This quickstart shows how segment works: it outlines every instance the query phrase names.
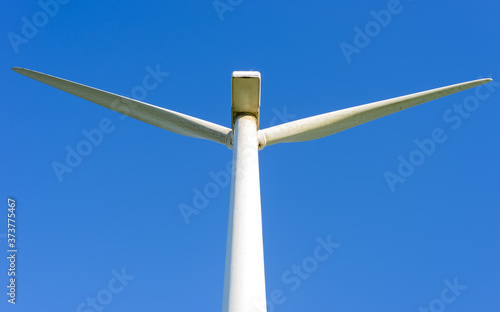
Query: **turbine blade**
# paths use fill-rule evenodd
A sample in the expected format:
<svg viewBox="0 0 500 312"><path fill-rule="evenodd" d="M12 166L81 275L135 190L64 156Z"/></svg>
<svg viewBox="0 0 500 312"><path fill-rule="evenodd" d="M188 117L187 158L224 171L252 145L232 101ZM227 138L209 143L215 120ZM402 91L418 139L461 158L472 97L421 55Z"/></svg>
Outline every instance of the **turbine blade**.
<svg viewBox="0 0 500 312"><path fill-rule="evenodd" d="M297 142L312 140L327 136L393 113L433 100L483 84L491 81L490 77L434 89L403 96L335 111L286 123L261 130L260 132L264 137L266 146L278 143Z"/></svg>
<svg viewBox="0 0 500 312"><path fill-rule="evenodd" d="M12 69L16 72L74 95L112 110L134 118L166 130L183 135L196 138L206 139L226 145L226 137L231 129L210 122L136 100L101 90L63 79L38 72L26 69L14 67Z"/></svg>

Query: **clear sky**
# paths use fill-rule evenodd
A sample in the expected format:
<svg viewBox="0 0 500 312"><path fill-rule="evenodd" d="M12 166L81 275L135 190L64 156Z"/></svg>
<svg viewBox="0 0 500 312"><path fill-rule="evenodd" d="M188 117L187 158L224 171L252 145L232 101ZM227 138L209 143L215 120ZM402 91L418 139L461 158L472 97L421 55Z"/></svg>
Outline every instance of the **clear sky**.
<svg viewBox="0 0 500 312"><path fill-rule="evenodd" d="M422 0L338 1L261 1L237 0L197 1L8 1L3 4L0 78L2 82L0 181L0 259L1 311L217 311L221 310L229 195L226 168L232 154L226 146L174 134L119 114L10 71L11 66L25 67L137 99L230 127L231 73L235 70L259 70L262 76L261 128L300 118L483 77L497 79L486 87L461 92L313 142L273 145L260 152L264 247L269 311L496 311L500 310L499 193L500 39L499 1L426 1ZM9 196L16 200L16 305L8 304L7 212ZM182 205L190 206L199 213L183 217Z"/></svg>

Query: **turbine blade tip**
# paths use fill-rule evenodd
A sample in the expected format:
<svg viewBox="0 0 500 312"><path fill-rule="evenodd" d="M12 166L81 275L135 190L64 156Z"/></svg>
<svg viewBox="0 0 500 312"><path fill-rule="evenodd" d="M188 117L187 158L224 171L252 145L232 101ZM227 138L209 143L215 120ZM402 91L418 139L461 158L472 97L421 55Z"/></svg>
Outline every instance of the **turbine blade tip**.
<svg viewBox="0 0 500 312"><path fill-rule="evenodd" d="M20 74L22 74L28 71L27 69L18 67L12 67L12 70Z"/></svg>
<svg viewBox="0 0 500 312"><path fill-rule="evenodd" d="M479 85L488 83L494 80L491 78L481 78L483 79L479 79L477 80L478 84Z"/></svg>

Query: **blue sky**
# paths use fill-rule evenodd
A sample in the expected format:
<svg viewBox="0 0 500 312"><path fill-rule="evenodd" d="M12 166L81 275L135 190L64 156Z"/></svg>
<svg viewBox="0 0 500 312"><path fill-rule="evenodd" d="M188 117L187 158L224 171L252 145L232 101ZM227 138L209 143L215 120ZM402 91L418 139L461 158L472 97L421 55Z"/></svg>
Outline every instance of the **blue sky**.
<svg viewBox="0 0 500 312"><path fill-rule="evenodd" d="M325 112L484 77L497 79L486 87L470 90L413 108L316 141L270 146L260 153L262 205L267 292L279 291L278 299L270 303L268 311L496 311L500 308L499 265L500 206L498 175L500 95L500 32L497 1L268 1L230 0L210 1L173 2L103 1L46 1L4 2L1 48L2 105L0 187L2 206L0 217L0 281L5 292L7 281L7 198L17 200L16 306L8 303L5 293L0 302L1 311L217 311L221 310L229 193L229 187L221 182L204 201L207 186L217 182L213 176L224 176L232 152L220 144L180 136L129 118L10 71L13 66L29 68L222 124L230 127L230 78L233 70L259 70L262 76L261 128ZM319 262L313 252L327 240L337 244L328 258ZM193 206L193 199L202 210L187 219L180 213L180 204ZM54 164L66 165L72 172L55 173ZM155 88L143 88L148 74ZM67 156L80 148L85 156ZM84 134L96 133L93 144ZM400 177L388 183L387 175Z"/></svg>

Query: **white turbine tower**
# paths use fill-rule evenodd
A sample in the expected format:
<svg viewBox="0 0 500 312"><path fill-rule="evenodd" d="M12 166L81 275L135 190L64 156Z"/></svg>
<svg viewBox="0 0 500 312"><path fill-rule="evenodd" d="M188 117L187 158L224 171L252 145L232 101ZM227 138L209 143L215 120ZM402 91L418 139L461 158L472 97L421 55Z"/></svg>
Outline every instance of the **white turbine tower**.
<svg viewBox="0 0 500 312"><path fill-rule="evenodd" d="M266 311L266 302L263 247L258 154L259 150L276 143L297 142L318 139L393 113L448 95L492 81L488 78L466 82L349 108L298 120L259 130L260 95L261 73L254 71L235 71L232 76L232 129L173 111L66 80L27 69L13 68L16 72L110 109L161 128L187 136L205 139L224 144L233 149L233 161L226 255L223 301L223 312L239 312Z"/></svg>

